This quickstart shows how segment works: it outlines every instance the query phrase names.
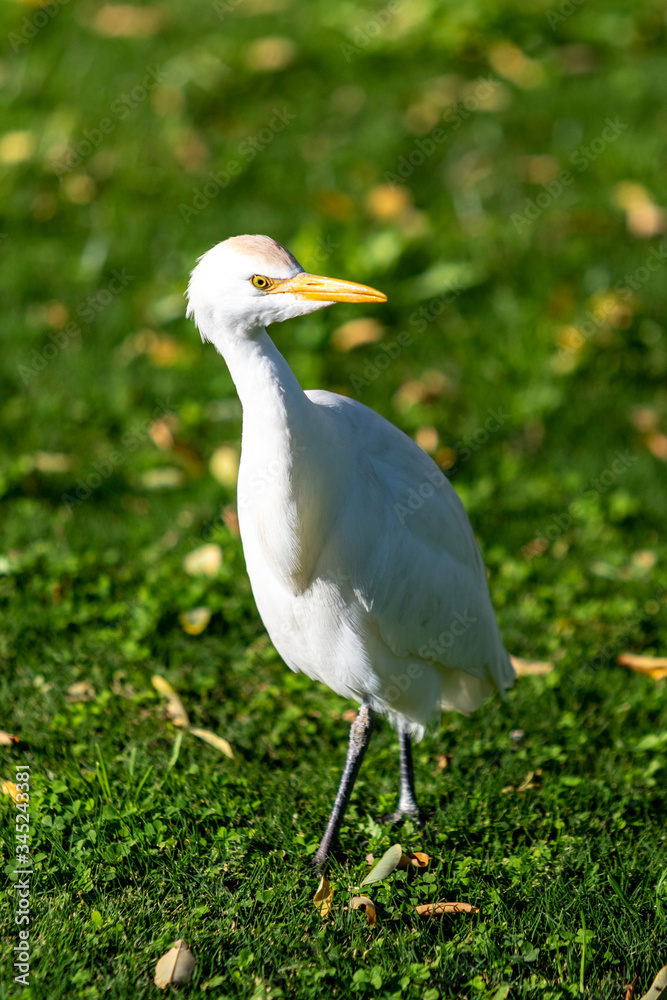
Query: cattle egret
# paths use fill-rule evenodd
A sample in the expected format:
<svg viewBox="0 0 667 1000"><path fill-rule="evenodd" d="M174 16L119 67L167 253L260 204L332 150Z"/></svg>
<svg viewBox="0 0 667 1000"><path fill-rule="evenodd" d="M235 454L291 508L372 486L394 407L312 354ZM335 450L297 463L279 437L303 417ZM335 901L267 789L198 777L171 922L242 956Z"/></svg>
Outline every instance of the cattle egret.
<svg viewBox="0 0 667 1000"><path fill-rule="evenodd" d="M411 739L420 739L429 718L441 708L470 713L496 688L504 695L516 676L501 639L489 595L484 565L463 505L441 470L416 443L377 413L352 399L324 390L304 391L264 329L271 323L307 314L337 302L381 303L387 296L365 285L306 273L291 253L268 236L230 237L199 258L188 287L188 309L205 341L213 344L227 363L243 408L242 450L238 482L238 516L247 568L259 613L278 652L293 671L301 671L361 705L350 732L347 758L336 799L314 862L319 869L334 846L352 788L371 735L374 712L386 715L398 731L400 759L399 817L418 814L412 771Z"/></svg>

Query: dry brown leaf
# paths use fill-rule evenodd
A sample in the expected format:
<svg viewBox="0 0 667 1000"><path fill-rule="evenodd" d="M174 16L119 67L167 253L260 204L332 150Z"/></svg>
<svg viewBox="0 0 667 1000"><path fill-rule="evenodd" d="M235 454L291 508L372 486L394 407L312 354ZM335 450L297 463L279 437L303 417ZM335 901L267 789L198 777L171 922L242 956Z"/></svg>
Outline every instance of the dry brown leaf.
<svg viewBox="0 0 667 1000"><path fill-rule="evenodd" d="M228 505L223 508L221 515L223 522L230 532L237 537L240 537L240 530L238 516L236 509L232 505Z"/></svg>
<svg viewBox="0 0 667 1000"><path fill-rule="evenodd" d="M622 653L616 658L619 664L626 666L635 671L649 676L654 679L658 680L667 677L667 657L653 657L630 653Z"/></svg>
<svg viewBox="0 0 667 1000"><path fill-rule="evenodd" d="M419 916L440 916L443 914L468 913L478 913L480 909L470 904L462 902L437 902L417 905L416 910Z"/></svg>
<svg viewBox="0 0 667 1000"><path fill-rule="evenodd" d="M189 719L180 697L168 682L161 675L153 675L151 679L153 686L157 692L167 699L167 713L177 727L189 727Z"/></svg>
<svg viewBox="0 0 667 1000"><path fill-rule="evenodd" d="M632 982L627 985L625 996L624 1000L633 1000L635 987L638 977L636 973L632 981Z"/></svg>
<svg viewBox="0 0 667 1000"><path fill-rule="evenodd" d="M438 757L437 764L438 770L443 770L449 766L449 762L453 759L453 754L443 754Z"/></svg>
<svg viewBox="0 0 667 1000"><path fill-rule="evenodd" d="M95 696L95 690L92 684L89 680L85 680L76 682L69 686L66 700L69 702L86 702L94 700Z"/></svg>
<svg viewBox="0 0 667 1000"><path fill-rule="evenodd" d="M365 911L367 923L372 926L376 926L377 920L376 909L374 904L370 898L366 896L361 895L352 897L351 902L352 909L361 909Z"/></svg>
<svg viewBox="0 0 667 1000"><path fill-rule="evenodd" d="M382 338L383 329L381 325L376 319L368 318L358 318L342 325L335 330L332 337L332 345L340 352L346 352L364 344L376 342Z"/></svg>
<svg viewBox="0 0 667 1000"><path fill-rule="evenodd" d="M513 666L518 677L533 675L543 675L551 672L554 668L553 663L546 661L539 661L527 660L514 656L510 657Z"/></svg>
<svg viewBox="0 0 667 1000"><path fill-rule="evenodd" d="M201 739L221 752L231 759L235 759L231 745L226 740L212 732L197 728L191 728L190 732L197 737Z"/></svg>
<svg viewBox="0 0 667 1000"><path fill-rule="evenodd" d="M663 966L660 970L648 991L640 1000L667 1000L667 966Z"/></svg>
<svg viewBox="0 0 667 1000"><path fill-rule="evenodd" d="M161 957L156 964L154 982L160 989L165 989L171 985L182 985L190 983L195 965L195 959L193 953L183 939L177 939L170 950Z"/></svg>
<svg viewBox="0 0 667 1000"><path fill-rule="evenodd" d="M323 875L313 900L315 906L319 909L322 919L326 919L330 912L332 907L333 890L329 882Z"/></svg>
<svg viewBox="0 0 667 1000"><path fill-rule="evenodd" d="M15 803L16 802L19 791L15 783L9 781L3 780L0 786L0 790L5 794L9 795Z"/></svg>
<svg viewBox="0 0 667 1000"><path fill-rule="evenodd" d="M211 618L211 611L205 607L197 607L179 615L179 620L183 629L187 634L194 635L199 635L205 630L209 623Z"/></svg>
<svg viewBox="0 0 667 1000"><path fill-rule="evenodd" d="M0 746L6 746L14 744L19 742L18 737L0 730Z"/></svg>
<svg viewBox="0 0 667 1000"><path fill-rule="evenodd" d="M186 555L183 561L183 566L187 574L193 576L204 575L212 578L217 575L222 565L223 559L223 553L220 545L213 543L207 543L193 550Z"/></svg>
<svg viewBox="0 0 667 1000"><path fill-rule="evenodd" d="M409 852L406 854L403 853L397 866L398 870L404 870L413 867L420 870L426 868L430 860L430 856L422 852Z"/></svg>

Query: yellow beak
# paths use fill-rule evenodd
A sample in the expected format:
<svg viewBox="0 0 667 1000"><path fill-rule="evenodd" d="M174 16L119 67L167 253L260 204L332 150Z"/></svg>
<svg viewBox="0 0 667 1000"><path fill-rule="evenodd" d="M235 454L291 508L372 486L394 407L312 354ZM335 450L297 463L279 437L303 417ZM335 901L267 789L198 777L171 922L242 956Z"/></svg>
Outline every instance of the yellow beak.
<svg viewBox="0 0 667 1000"><path fill-rule="evenodd" d="M268 290L267 294L291 292L306 300L329 302L387 302L387 295L371 287L349 281L314 275L305 272L301 272L293 277L277 283L274 287Z"/></svg>

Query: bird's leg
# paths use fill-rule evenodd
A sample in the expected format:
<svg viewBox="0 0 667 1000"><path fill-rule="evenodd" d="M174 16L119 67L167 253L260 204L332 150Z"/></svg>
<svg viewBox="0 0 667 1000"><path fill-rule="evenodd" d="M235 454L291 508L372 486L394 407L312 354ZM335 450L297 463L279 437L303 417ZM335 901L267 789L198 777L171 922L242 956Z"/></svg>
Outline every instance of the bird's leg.
<svg viewBox="0 0 667 1000"><path fill-rule="evenodd" d="M323 836L313 860L314 866L319 870L324 864L336 842L339 831L362 760L370 741L373 725L373 711L370 705L364 701L360 707L357 717L351 725L347 757L336 798Z"/></svg>
<svg viewBox="0 0 667 1000"><path fill-rule="evenodd" d="M398 809L394 813L384 817L384 822L397 823L406 816L420 820L420 811L415 795L411 740L409 733L399 722L398 727L400 765L400 785Z"/></svg>

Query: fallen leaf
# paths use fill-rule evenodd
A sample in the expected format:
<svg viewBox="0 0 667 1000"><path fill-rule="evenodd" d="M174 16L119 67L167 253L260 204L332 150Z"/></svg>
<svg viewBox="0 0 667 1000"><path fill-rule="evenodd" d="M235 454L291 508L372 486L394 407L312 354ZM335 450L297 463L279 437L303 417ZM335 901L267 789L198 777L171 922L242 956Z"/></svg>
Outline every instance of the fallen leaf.
<svg viewBox="0 0 667 1000"><path fill-rule="evenodd" d="M11 745L19 742L18 737L0 730L0 745L5 746Z"/></svg>
<svg viewBox="0 0 667 1000"><path fill-rule="evenodd" d="M66 700L69 702L86 702L94 700L95 696L95 690L92 684L89 680L85 680L76 682L69 686Z"/></svg>
<svg viewBox="0 0 667 1000"><path fill-rule="evenodd" d="M660 970L648 991L640 1000L667 1000L667 966L663 966Z"/></svg>
<svg viewBox="0 0 667 1000"><path fill-rule="evenodd" d="M195 965L195 959L193 953L183 939L177 939L170 950L161 957L156 964L154 982L159 988L164 989L171 985L182 985L190 983Z"/></svg>
<svg viewBox="0 0 667 1000"><path fill-rule="evenodd" d="M223 553L220 545L213 543L208 543L193 550L186 555L183 561L185 572L192 576L203 575L213 578L217 575L222 565L223 559Z"/></svg>
<svg viewBox="0 0 667 1000"><path fill-rule="evenodd" d="M636 973L632 981L632 982L627 985L625 996L624 1000L633 1000L635 987L638 977Z"/></svg>
<svg viewBox="0 0 667 1000"><path fill-rule="evenodd" d="M376 342L382 338L383 328L377 320L370 318L359 318L345 323L336 329L332 336L332 346L340 352L346 352L364 344Z"/></svg>
<svg viewBox="0 0 667 1000"><path fill-rule="evenodd" d="M233 488L237 485L239 465L239 458L236 449L230 445L221 445L214 450L209 461L209 469L212 475L220 484L229 488Z"/></svg>
<svg viewBox="0 0 667 1000"><path fill-rule="evenodd" d="M197 737L201 739L221 752L231 759L235 759L231 745L226 740L212 732L197 728L191 728L190 732Z"/></svg>
<svg viewBox="0 0 667 1000"><path fill-rule="evenodd" d="M443 770L449 766L449 762L453 759L453 754L443 754L438 757L437 764L438 770Z"/></svg>
<svg viewBox="0 0 667 1000"><path fill-rule="evenodd" d="M236 509L232 505L228 505L223 508L221 515L223 522L230 532L237 537L240 537L240 530L238 516Z"/></svg>
<svg viewBox="0 0 667 1000"><path fill-rule="evenodd" d="M3 780L0 785L0 789L3 793L9 795L16 803L19 791L15 783L9 781Z"/></svg>
<svg viewBox="0 0 667 1000"><path fill-rule="evenodd" d="M332 907L333 890L329 882L323 875L313 900L315 906L319 909L322 919L326 919L330 912Z"/></svg>
<svg viewBox="0 0 667 1000"><path fill-rule="evenodd" d="M356 721L357 715L357 710L353 709L346 709L341 715L341 720L352 723Z"/></svg>
<svg viewBox="0 0 667 1000"><path fill-rule="evenodd" d="M409 852L402 855L397 866L398 870L405 870L411 867L422 870L428 866L431 857L422 852Z"/></svg>
<svg viewBox="0 0 667 1000"><path fill-rule="evenodd" d="M179 620L185 632L191 635L199 635L205 630L211 619L211 611L205 607L197 607L179 615Z"/></svg>
<svg viewBox="0 0 667 1000"><path fill-rule="evenodd" d="M516 789L517 792L524 792L530 789L540 787L541 783L542 768L538 768L535 772L529 772L529 773L521 784Z"/></svg>
<svg viewBox="0 0 667 1000"><path fill-rule="evenodd" d="M361 909L365 911L367 923L372 926L375 926L377 922L376 909L374 904L370 898L366 896L361 895L352 897L351 902L352 909Z"/></svg>
<svg viewBox="0 0 667 1000"><path fill-rule="evenodd" d="M626 666L635 671L649 676L654 679L658 680L667 677L667 657L654 657L641 655L630 653L622 653L616 658L619 664Z"/></svg>
<svg viewBox="0 0 667 1000"><path fill-rule="evenodd" d="M383 880L397 868L403 854L402 849L400 844L395 844L386 851L380 859L366 876L361 884L362 886Z"/></svg>
<svg viewBox="0 0 667 1000"><path fill-rule="evenodd" d="M189 727L189 720L186 711L180 698L176 692L168 682L161 675L153 675L151 679L152 684L156 691L167 699L167 713L177 727Z"/></svg>
<svg viewBox="0 0 667 1000"><path fill-rule="evenodd" d="M418 916L440 916L443 914L466 913L478 913L480 909L470 904L462 902L439 902L435 903L420 904L416 908Z"/></svg>
<svg viewBox="0 0 667 1000"><path fill-rule="evenodd" d="M540 661L526 660L512 655L510 658L517 677L533 675L543 675L551 672L554 668L553 663L546 661Z"/></svg>
<svg viewBox="0 0 667 1000"><path fill-rule="evenodd" d="M184 478L183 472L180 468L169 466L151 468L143 472L140 477L142 485L147 489L153 490L177 488L183 484Z"/></svg>

